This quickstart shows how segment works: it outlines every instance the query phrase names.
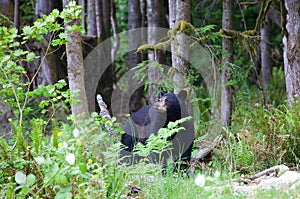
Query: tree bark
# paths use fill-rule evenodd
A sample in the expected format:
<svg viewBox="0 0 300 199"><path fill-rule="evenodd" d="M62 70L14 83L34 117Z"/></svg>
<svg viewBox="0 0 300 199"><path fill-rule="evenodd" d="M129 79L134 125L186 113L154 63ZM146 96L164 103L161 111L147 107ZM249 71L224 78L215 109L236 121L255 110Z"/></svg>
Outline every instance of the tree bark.
<svg viewBox="0 0 300 199"><path fill-rule="evenodd" d="M96 30L97 34L96 34L98 39L102 38L101 37L102 32L104 23L103 21L104 19L104 12L102 12L102 7L103 9L102 2L101 0L97 0L95 4L95 8L96 20Z"/></svg>
<svg viewBox="0 0 300 199"><path fill-rule="evenodd" d="M144 27L148 27L147 14L147 0L140 0L140 4L141 20L141 26L142 28ZM143 28L141 32L141 41L143 41L147 42L147 34L148 36L147 32L148 32L146 28L144 30ZM143 53L141 54L140 55L140 62L141 62L148 59L148 55L147 53Z"/></svg>
<svg viewBox="0 0 300 199"><path fill-rule="evenodd" d="M39 64L41 67L39 73L37 77L37 81L31 87L36 88L40 85L51 85L55 83L60 79L66 78L66 71L65 64L63 60L61 60L62 54L64 53L64 49L55 50L52 46L47 52L55 52L50 54L45 54L47 50L50 40L50 35L45 36L46 42L42 42L38 43L38 49L34 52L41 57L45 57L43 63L41 58L33 62L29 63L30 67L29 66L30 71L29 72L33 74L38 70ZM51 0L47 1L41 0L35 0L35 14L36 18L40 18L44 15L48 15L54 9L62 10L62 1Z"/></svg>
<svg viewBox="0 0 300 199"><path fill-rule="evenodd" d="M12 0L0 0L0 13L9 18L10 21L14 21L14 5Z"/></svg>
<svg viewBox="0 0 300 199"><path fill-rule="evenodd" d="M58 8L56 9L60 10L62 9L62 3L61 1L53 0L46 0L48 1L42 0L36 0L35 3L36 8L35 10L35 14L37 18L41 18L44 15L48 15L54 8Z"/></svg>
<svg viewBox="0 0 300 199"><path fill-rule="evenodd" d="M114 39L113 46L111 51L112 65L112 69L114 72L115 68L115 61L118 49L119 49L120 43L120 38L118 33L119 33L118 29L116 13L116 7L114 1L112 0L111 3L111 17L110 15L111 22L113 33Z"/></svg>
<svg viewBox="0 0 300 199"><path fill-rule="evenodd" d="M229 38L223 38L222 41L222 49L224 56L223 54L222 59L223 65L222 76L221 107L221 116L223 123L226 127L231 125L232 110L232 87L229 85L224 85L227 83L231 80L231 68L230 63L233 63L233 40ZM222 24L222 28L225 30L231 30L233 26L233 1L229 0L223 0L223 9Z"/></svg>
<svg viewBox="0 0 300 199"><path fill-rule="evenodd" d="M66 46L67 61L68 65L67 67L68 71L69 86L71 95L75 101L75 103L71 103L71 108L72 114L75 118L76 122L88 118L88 106L85 89L84 78L84 72L83 61L81 41L81 35L79 31L74 32L68 31L66 33L68 38L70 42ZM80 25L79 19L73 19L73 22L65 23L65 27L76 24L76 25ZM63 0L64 7L69 4L70 0Z"/></svg>
<svg viewBox="0 0 300 199"><path fill-rule="evenodd" d="M88 0L79 0L79 3L82 7L82 20L81 24L82 22L82 27L85 31L87 30L86 17L87 6L87 2L86 1Z"/></svg>
<svg viewBox="0 0 300 199"><path fill-rule="evenodd" d="M147 8L148 30L148 43L151 44L155 44L159 42L159 39L163 38L163 35L160 35L160 32L155 29L157 27L166 27L165 15L164 2L160 0L147 0ZM155 66L150 66L149 69L148 76L148 80L152 83L149 89L149 99L150 103L154 103L156 99L154 92L157 86L156 83L160 80L160 76L159 71ZM165 57L164 53L160 51L158 52L149 51L148 54L148 59L152 61L155 61L161 64L165 64Z"/></svg>
<svg viewBox="0 0 300 199"><path fill-rule="evenodd" d="M169 25L170 29L174 28L176 25L176 0L170 0L168 1L169 9Z"/></svg>
<svg viewBox="0 0 300 199"><path fill-rule="evenodd" d="M188 58L189 50L189 44L185 41L183 32L176 35L177 44L175 48L175 42L171 42L172 60L172 67L174 67L175 71L176 71L174 75L173 79L176 83L174 86L174 93L177 94L185 87L185 77L189 68L189 63L179 55L185 55L184 57ZM180 20L185 20L186 22L190 22L190 7L191 5L190 0L169 0L169 25L171 29L175 27Z"/></svg>
<svg viewBox="0 0 300 199"><path fill-rule="evenodd" d="M14 7L14 26L18 29L19 29L20 23L20 9L19 11L20 4L20 0L14 0L14 4L15 2Z"/></svg>
<svg viewBox="0 0 300 199"><path fill-rule="evenodd" d="M282 13L284 13L284 21L282 26L284 35L283 34L284 56L284 64L286 79L286 84L287 94L288 100L291 106L291 102L295 100L299 100L300 92L300 46L300 16L299 17L300 2L297 0L287 0L282 2Z"/></svg>
<svg viewBox="0 0 300 199"><path fill-rule="evenodd" d="M271 75L272 75L272 64L273 64L271 56L271 48L270 43L271 31L271 27L270 25L271 21L267 16L266 18L266 22L264 26L261 30L261 40L262 40L260 45L261 47L261 68L262 76L263 88L265 91L269 87Z"/></svg>
<svg viewBox="0 0 300 199"><path fill-rule="evenodd" d="M97 25L96 18L96 3L95 1L97 0L88 0L87 6L88 18L87 31L87 35L92 35L96 36L97 34L97 30L96 23Z"/></svg>

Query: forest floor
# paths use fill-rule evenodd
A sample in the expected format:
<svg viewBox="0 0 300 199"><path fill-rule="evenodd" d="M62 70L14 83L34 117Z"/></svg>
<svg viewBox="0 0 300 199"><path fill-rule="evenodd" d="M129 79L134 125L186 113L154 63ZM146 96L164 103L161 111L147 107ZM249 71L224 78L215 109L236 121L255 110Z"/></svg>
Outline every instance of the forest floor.
<svg viewBox="0 0 300 199"><path fill-rule="evenodd" d="M128 199L149 198L179 198L177 199L186 198L192 199L203 198L221 199L225 198L230 199L288 199L300 198L300 173L296 171L291 171L287 166L279 165L278 166L272 167L257 174L237 179L233 178L229 180L220 176L216 176L212 177L201 174L199 174L194 177L183 178L174 176L166 176L162 177L154 176L143 176L140 183L136 182L128 183L126 186L126 195L122 195L122 198Z"/></svg>
<svg viewBox="0 0 300 199"><path fill-rule="evenodd" d="M282 170L283 171L266 173L266 175L262 175L252 180L244 181L243 185L239 182L233 183L232 191L241 194L245 194L249 197L246 198L272 198L270 197L279 198L286 198L285 195L289 198L300 198L300 173L295 171L290 171L285 165L280 165ZM283 194L281 197L278 193Z"/></svg>

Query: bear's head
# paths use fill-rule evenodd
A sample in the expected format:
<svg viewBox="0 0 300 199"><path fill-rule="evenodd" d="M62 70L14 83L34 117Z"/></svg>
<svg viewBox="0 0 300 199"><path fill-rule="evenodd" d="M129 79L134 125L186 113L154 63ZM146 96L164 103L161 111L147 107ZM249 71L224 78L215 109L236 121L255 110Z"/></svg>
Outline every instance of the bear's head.
<svg viewBox="0 0 300 199"><path fill-rule="evenodd" d="M166 113L167 115L167 122L172 121L174 122L175 121L181 118L181 105L179 99L187 97L186 96L186 91L182 91L177 95L176 95L172 93L162 93L162 95L153 105L153 107L157 112L162 113Z"/></svg>

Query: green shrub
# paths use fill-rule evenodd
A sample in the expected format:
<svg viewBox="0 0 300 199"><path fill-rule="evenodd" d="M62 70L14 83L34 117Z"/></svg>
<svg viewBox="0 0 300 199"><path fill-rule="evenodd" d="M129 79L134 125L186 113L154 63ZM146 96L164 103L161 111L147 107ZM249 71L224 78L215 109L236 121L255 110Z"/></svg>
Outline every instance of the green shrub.
<svg viewBox="0 0 300 199"><path fill-rule="evenodd" d="M282 105L276 108L271 106L265 108L257 103L253 106L249 105L240 106L233 114L233 123L231 128L226 133L228 143L222 149L217 151L217 161L224 162L223 167L245 172L262 170L278 164L287 164L298 165L299 163L300 148L299 141L300 124L299 120L300 112L300 103L296 103L291 107L287 105Z"/></svg>

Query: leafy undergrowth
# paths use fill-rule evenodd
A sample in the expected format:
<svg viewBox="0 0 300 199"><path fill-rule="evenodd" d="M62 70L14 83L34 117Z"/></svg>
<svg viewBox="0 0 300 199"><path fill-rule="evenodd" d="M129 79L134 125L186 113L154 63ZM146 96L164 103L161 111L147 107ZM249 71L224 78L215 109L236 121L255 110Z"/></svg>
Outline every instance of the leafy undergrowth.
<svg viewBox="0 0 300 199"><path fill-rule="evenodd" d="M233 119L233 124L231 128L226 130L225 135L227 143L222 145L215 151L215 160L223 168L227 168L228 170L243 174L246 174L250 172L260 171L275 165L285 164L295 169L297 169L300 162L299 160L300 154L300 145L299 141L300 137L300 103L296 103L291 107L284 105L274 107L270 106L266 108L259 104L251 105L245 105L240 107L234 112Z"/></svg>
<svg viewBox="0 0 300 199"><path fill-rule="evenodd" d="M185 173L174 173L174 168L170 167L165 168L163 173L160 166L143 162L133 165L125 165L120 163L119 153L121 146L108 136L103 124L121 133L114 122L100 118L97 114L92 114L90 119L75 126L71 123L60 123L52 122L52 134L43 137L43 127L44 123L39 120L32 120L30 133L22 142L18 142L18 137L14 136L8 141L1 139L0 145L1 151L0 158L1 162L0 171L0 198L248 198L247 194L239 194L231 191L231 180L238 177L235 172L240 173L238 169L246 164L260 171L259 162L253 163L253 151L258 152L257 146L260 142L252 142L257 145L251 145L248 139L231 141L230 147L232 159L220 165L220 159L214 159L206 169L196 170L195 176L188 177ZM271 198L277 194L282 198L289 196L295 196L296 192L282 192L278 190L271 190L264 194L265 198ZM264 157L265 165L273 164L272 159L267 157L268 153L256 153L260 155L257 161ZM224 166L235 165L236 170L230 170ZM222 152L227 154L228 143ZM214 156L220 157L221 151ZM262 198L259 193L256 198ZM264 144L269 144L265 139ZM244 146L239 143L243 141ZM281 156L283 161L285 156Z"/></svg>
<svg viewBox="0 0 300 199"><path fill-rule="evenodd" d="M200 197L209 198L220 198L227 197L242 198L230 192L230 188L226 184L220 185L217 181L222 178L219 176L213 178L209 177L201 179L196 184L193 177L187 177L185 173L180 174L174 173L172 168L165 168L163 173L161 166L143 162L133 165L129 165L121 164L119 154L121 147L119 143L114 143L114 139L110 138L103 125L113 128L117 132L119 131L113 121L102 119L96 114L92 114L91 118L81 124L76 123L76 128L71 122L57 124L54 120L52 123L52 133L48 136L43 136L44 123L40 120L32 120L32 125L28 137L21 139L17 136L13 136L9 141L1 139L0 145L1 151L0 158L1 162L0 169L0 198L116 198L196 198ZM17 127L15 134L22 133ZM136 187L137 191L133 191L131 187ZM207 185L206 189L203 185Z"/></svg>

